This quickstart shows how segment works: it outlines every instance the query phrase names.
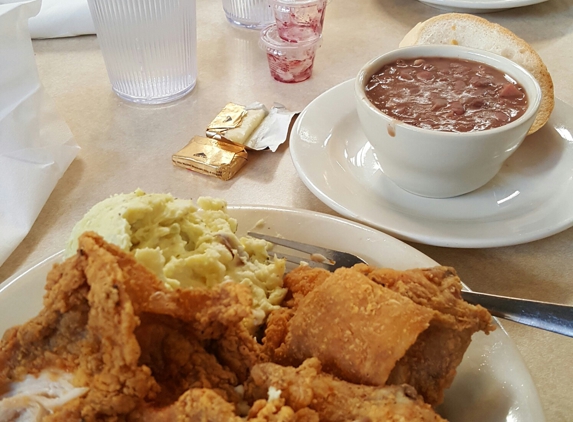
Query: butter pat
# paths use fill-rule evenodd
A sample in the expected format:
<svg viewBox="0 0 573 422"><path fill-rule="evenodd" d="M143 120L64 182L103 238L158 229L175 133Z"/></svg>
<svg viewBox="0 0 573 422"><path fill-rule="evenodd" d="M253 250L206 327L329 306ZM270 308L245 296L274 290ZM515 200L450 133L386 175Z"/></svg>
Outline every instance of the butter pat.
<svg viewBox="0 0 573 422"><path fill-rule="evenodd" d="M206 135L211 138L228 140L242 145L246 142L268 114L267 108L262 104L257 102L248 106L244 106L229 102L213 120L206 129Z"/></svg>
<svg viewBox="0 0 573 422"><path fill-rule="evenodd" d="M285 142L288 138L290 130L299 112L288 111L282 104L275 103L270 111L261 103L257 102L245 107L234 103L228 103L208 126L206 130L206 136L218 140L245 146L247 150L268 150L275 152L281 144Z"/></svg>
<svg viewBox="0 0 573 422"><path fill-rule="evenodd" d="M190 170L204 174L214 176L223 180L228 180L232 178L246 162L248 157L246 149L240 145L220 140L198 136L194 136L191 140L185 147L172 156L172 161L174 165Z"/></svg>
<svg viewBox="0 0 573 422"><path fill-rule="evenodd" d="M211 131L220 134L230 129L239 127L247 113L245 106L233 103L228 103L218 114L208 126L207 131Z"/></svg>
<svg viewBox="0 0 573 422"><path fill-rule="evenodd" d="M228 130L223 134L225 138L239 144L244 144L249 139L251 135L259 126L268 113L266 108L260 109L246 109L247 113L239 127Z"/></svg>

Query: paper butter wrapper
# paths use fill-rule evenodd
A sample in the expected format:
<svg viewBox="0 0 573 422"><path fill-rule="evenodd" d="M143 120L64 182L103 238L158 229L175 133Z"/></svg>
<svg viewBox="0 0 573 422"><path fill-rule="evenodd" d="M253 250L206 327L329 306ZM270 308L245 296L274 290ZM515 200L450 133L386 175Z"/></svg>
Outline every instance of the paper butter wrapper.
<svg viewBox="0 0 573 422"><path fill-rule="evenodd" d="M231 142L198 136L194 136L191 140L185 147L172 156L172 160L174 165L203 174L213 176L225 181L231 179L247 161L248 154L244 147Z"/></svg>
<svg viewBox="0 0 573 422"><path fill-rule="evenodd" d="M219 140L225 140L242 145L251 150L264 150L268 149L274 152L288 139L290 129L298 112L289 111L281 104L275 103L269 112L263 104L259 102L244 106L233 103L227 104L209 125L206 131L206 136Z"/></svg>
<svg viewBox="0 0 573 422"><path fill-rule="evenodd" d="M299 113L287 110L282 104L275 103L269 113L245 143L245 147L255 150L263 150L268 149L275 153L278 147L288 139L291 128Z"/></svg>

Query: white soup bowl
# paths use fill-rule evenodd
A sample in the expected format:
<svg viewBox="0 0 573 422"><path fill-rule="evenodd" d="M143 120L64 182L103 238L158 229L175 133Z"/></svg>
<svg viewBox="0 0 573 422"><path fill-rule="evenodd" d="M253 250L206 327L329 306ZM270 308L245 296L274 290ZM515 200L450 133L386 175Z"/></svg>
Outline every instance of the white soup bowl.
<svg viewBox="0 0 573 422"><path fill-rule="evenodd" d="M362 67L355 81L355 94L357 111L362 128L374 151L384 174L396 184L407 191L424 197L443 198L458 196L480 188L493 178L500 170L504 162L521 144L533 123L541 100L541 90L535 78L525 69L508 59L486 51L451 45L418 45L393 50L372 60ZM366 96L365 87L373 74L377 73L383 66L400 59L429 58L442 57L474 61L488 65L510 76L524 88L528 99L527 109L521 117L500 127L472 132L447 132L421 128L398 121L379 110Z"/></svg>

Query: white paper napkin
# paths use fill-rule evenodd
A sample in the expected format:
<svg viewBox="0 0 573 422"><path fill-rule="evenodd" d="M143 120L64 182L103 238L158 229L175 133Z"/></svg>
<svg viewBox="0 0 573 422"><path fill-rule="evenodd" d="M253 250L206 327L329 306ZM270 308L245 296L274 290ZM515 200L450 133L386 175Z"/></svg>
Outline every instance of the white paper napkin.
<svg viewBox="0 0 573 422"><path fill-rule="evenodd" d="M32 38L49 38L66 37L89 34L95 34L95 30L88 6L87 0L42 0L42 4L40 12L29 20L29 27Z"/></svg>
<svg viewBox="0 0 573 422"><path fill-rule="evenodd" d="M28 18L36 14L40 7L40 0L17 1L9 0L0 0L0 265L4 262L27 234L58 181L78 153L79 149L68 126L58 115L51 99L40 84L27 22Z"/></svg>

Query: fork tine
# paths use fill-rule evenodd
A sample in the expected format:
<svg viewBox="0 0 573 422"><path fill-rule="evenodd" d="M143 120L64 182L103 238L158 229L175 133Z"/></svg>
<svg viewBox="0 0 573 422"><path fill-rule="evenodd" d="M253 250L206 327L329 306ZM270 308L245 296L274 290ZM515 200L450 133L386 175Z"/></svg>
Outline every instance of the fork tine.
<svg viewBox="0 0 573 422"><path fill-rule="evenodd" d="M277 253L273 253L279 258L285 259L287 261L296 265L300 265L303 261L309 266L313 268L321 268L332 271L333 269L333 265L325 263L322 263L314 261L297 256L292 255L284 253Z"/></svg>
<svg viewBox="0 0 573 422"><path fill-rule="evenodd" d="M252 232L248 232L249 236L265 240L279 246L281 246L310 254L310 261L316 262L321 267L332 271L341 267L350 267L358 263L365 263L365 261L355 255L348 253L307 244L299 242L271 236ZM308 261L308 259L302 259L300 260Z"/></svg>
<svg viewBox="0 0 573 422"><path fill-rule="evenodd" d="M321 254L328 258L328 256L333 250L302 243L285 239L262 234L251 232L248 233L249 236L265 240L275 244L297 250L303 252L311 254Z"/></svg>

